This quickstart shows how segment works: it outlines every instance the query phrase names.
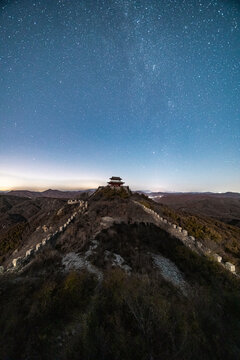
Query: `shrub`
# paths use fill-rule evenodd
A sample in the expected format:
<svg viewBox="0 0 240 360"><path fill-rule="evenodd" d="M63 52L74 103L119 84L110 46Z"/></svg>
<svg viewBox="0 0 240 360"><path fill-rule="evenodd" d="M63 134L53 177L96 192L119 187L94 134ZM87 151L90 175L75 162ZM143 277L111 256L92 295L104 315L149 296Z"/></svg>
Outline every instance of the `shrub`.
<svg viewBox="0 0 240 360"><path fill-rule="evenodd" d="M13 226L4 234L0 237L0 261L2 256L6 254L10 251L12 251L18 248L22 242L23 234L25 230L28 226L28 224L24 222L25 223L19 223Z"/></svg>

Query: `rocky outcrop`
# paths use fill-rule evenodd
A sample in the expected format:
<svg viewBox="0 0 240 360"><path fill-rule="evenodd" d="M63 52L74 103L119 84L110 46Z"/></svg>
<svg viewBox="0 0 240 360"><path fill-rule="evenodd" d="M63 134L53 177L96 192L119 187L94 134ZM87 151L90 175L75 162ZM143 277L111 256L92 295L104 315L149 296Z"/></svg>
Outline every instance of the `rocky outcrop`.
<svg viewBox="0 0 240 360"><path fill-rule="evenodd" d="M85 256L72 252L65 255L62 260L62 264L64 267L66 271L68 271L72 269L76 270L80 270L85 268L86 270L95 275L96 275L99 281L102 281L103 277L103 275L101 271L87 260Z"/></svg>
<svg viewBox="0 0 240 360"><path fill-rule="evenodd" d="M160 255L156 254L152 254L152 258L155 265L160 271L165 280L171 282L175 287L179 288L184 295L187 296L189 292L190 288L190 287L184 279L182 274L175 264L170 260Z"/></svg>
<svg viewBox="0 0 240 360"><path fill-rule="evenodd" d="M105 259L106 261L110 261L113 267L118 267L122 269L127 273L130 273L132 269L131 268L130 266L126 264L125 260L123 259L121 255L114 253L111 252L107 250L106 249L104 253L105 255Z"/></svg>

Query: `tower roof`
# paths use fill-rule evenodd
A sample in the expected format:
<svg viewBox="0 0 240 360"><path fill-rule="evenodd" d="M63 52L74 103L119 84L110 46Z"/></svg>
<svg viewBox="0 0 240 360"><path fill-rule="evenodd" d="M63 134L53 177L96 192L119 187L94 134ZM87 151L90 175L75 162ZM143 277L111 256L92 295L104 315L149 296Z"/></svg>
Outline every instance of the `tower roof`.
<svg viewBox="0 0 240 360"><path fill-rule="evenodd" d="M123 179L120 177L113 176L109 179L112 180L116 180L120 181Z"/></svg>

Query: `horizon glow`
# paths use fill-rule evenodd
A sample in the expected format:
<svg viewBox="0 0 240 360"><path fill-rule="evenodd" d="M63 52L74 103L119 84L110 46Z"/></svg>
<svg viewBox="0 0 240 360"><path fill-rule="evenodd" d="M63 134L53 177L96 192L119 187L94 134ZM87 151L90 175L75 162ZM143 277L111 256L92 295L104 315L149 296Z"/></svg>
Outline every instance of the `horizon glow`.
<svg viewBox="0 0 240 360"><path fill-rule="evenodd" d="M29 1L8 0L0 8L0 167L0 190L25 189L42 191L47 189L72 190L95 188L106 183L112 175L119 176L134 190L201 192L240 192L240 45L240 4L236 1L207 1L193 0L178 2L166 0L89 1L71 2L64 0L53 2L47 0Z"/></svg>

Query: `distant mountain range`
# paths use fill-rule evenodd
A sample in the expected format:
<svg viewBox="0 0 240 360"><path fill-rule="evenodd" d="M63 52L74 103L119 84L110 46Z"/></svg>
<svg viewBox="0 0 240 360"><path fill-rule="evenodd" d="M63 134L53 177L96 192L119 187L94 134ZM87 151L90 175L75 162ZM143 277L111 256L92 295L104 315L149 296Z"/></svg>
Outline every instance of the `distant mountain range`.
<svg viewBox="0 0 240 360"><path fill-rule="evenodd" d="M152 193L147 195L157 202L170 207L177 211L182 211L196 215L205 216L217 219L229 224L234 225L240 227L240 193L227 192L225 193L167 193Z"/></svg>
<svg viewBox="0 0 240 360"><path fill-rule="evenodd" d="M234 192L217 193L211 192L157 192L143 191L139 191L139 192L147 194L148 196L154 198L152 197L173 196L186 196L197 195L204 196L223 197L236 198L240 198L240 193Z"/></svg>
<svg viewBox="0 0 240 360"><path fill-rule="evenodd" d="M76 198L83 193L90 193L95 191L97 189L91 189L72 191L63 191L57 190L50 189L40 192L41 191L22 190L0 191L1 194L4 194L16 196L32 198L46 197L55 198L64 198L62 199L71 198ZM181 196L186 199L190 196L203 196L223 198L240 198L240 193L232 192L219 193L207 192L151 192L151 190L137 190L136 192L140 193L145 194L149 197L155 199L164 197L173 198Z"/></svg>
<svg viewBox="0 0 240 360"><path fill-rule="evenodd" d="M7 195L23 197L34 198L44 197L57 198L68 199L76 198L85 192L92 192L95 190L93 189L74 191L64 191L48 189L42 192L37 191L21 190L13 190L8 192Z"/></svg>

